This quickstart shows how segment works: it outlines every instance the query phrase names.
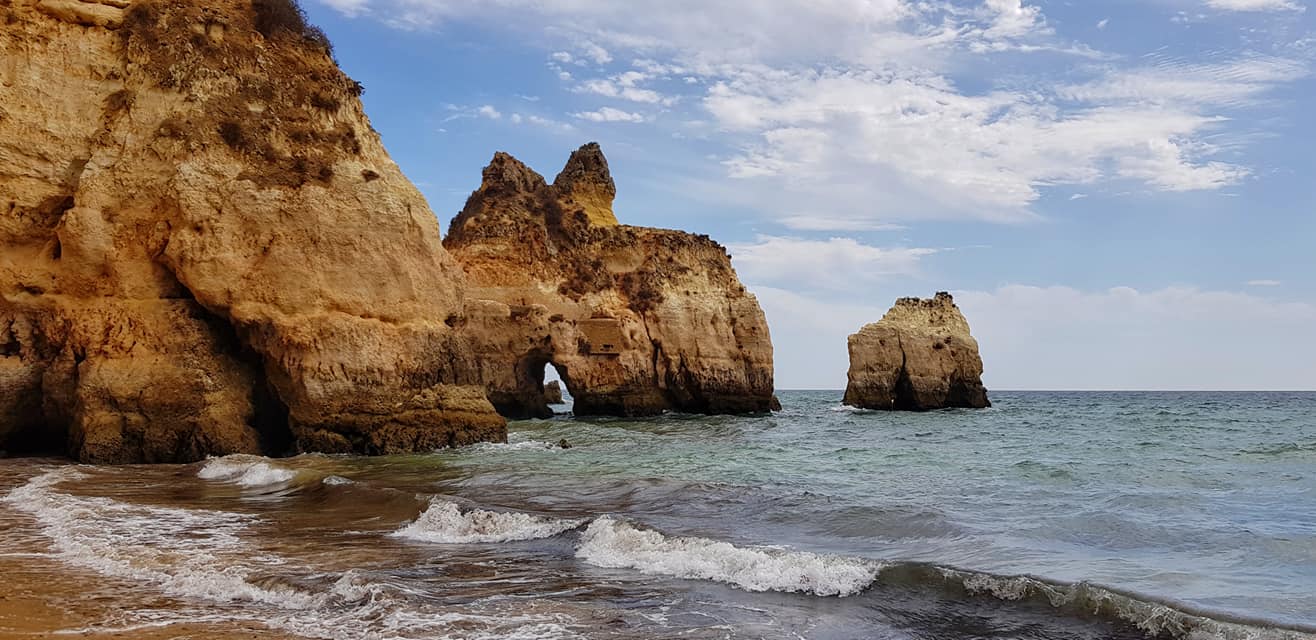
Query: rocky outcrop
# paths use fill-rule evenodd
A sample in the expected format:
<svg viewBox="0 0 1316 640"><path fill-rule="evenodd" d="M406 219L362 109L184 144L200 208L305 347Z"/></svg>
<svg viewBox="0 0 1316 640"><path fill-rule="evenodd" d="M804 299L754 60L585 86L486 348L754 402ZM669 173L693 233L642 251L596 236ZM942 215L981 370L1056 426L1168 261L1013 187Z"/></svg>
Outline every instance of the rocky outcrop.
<svg viewBox="0 0 1316 640"><path fill-rule="evenodd" d="M548 382L544 386L544 390L545 402L549 404L564 404L563 394L560 382L556 380Z"/></svg>
<svg viewBox="0 0 1316 640"><path fill-rule="evenodd" d="M186 461L212 454L305 451L390 453L505 438L505 424L486 399L474 349L458 334L464 287L461 269L441 246L437 222L423 199L387 155L361 109L360 86L337 70L323 38L288 0L218 0L206 3L159 0L0 0L0 450L56 446L88 462ZM602 192L581 182L578 197L587 200Z"/></svg>
<svg viewBox="0 0 1316 640"><path fill-rule="evenodd" d="M463 330L477 347L479 376L496 408L509 417L550 416L543 392L544 365L554 364L573 399L576 415L643 415L663 412L730 413L768 412L774 405L772 351L767 324L756 299L739 282L725 249L705 236L618 224L611 208L616 191L607 162L596 143L576 150L552 184L511 156L500 152L484 170L482 183L452 223L444 244L465 270L469 287Z"/></svg>
<svg viewBox="0 0 1316 640"><path fill-rule="evenodd" d="M866 326L848 339L850 365L844 403L855 407L884 410L928 410L953 407L982 408L990 406L981 378L983 367L976 340L970 335L969 325L949 293L940 292L932 299L902 298L877 322Z"/></svg>

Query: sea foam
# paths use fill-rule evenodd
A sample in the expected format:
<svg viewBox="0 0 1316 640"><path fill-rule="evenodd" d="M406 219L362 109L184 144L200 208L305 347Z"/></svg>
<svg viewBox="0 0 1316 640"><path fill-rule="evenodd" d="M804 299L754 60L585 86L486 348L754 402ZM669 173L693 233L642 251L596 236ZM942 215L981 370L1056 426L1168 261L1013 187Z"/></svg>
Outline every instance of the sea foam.
<svg viewBox="0 0 1316 640"><path fill-rule="evenodd" d="M427 542L454 544L491 543L536 539L551 537L583 525L583 520L553 518L524 513L502 512L478 509L461 510L457 504L436 498L432 500L429 507L414 521L404 526L392 534L398 537Z"/></svg>
<svg viewBox="0 0 1316 640"><path fill-rule="evenodd" d="M288 482L298 475L296 471L275 465L263 458L246 455L233 455L209 459L197 473L198 478L229 482L245 487L257 487L283 484Z"/></svg>
<svg viewBox="0 0 1316 640"><path fill-rule="evenodd" d="M80 631L131 634L142 629L184 623L249 621L305 637L338 640L421 639L578 639L569 616L457 607L433 608L416 605L392 587L353 569L321 588L304 589L271 581L268 575L285 571L289 559L260 553L246 542L253 526L263 522L255 516L219 511L148 506L101 497L75 495L58 489L60 484L84 479L88 476L73 466L45 472L0 497L0 501L30 516L51 544L51 556L107 577L152 586L169 595L208 604L202 609L184 606L160 616L158 612L129 612L129 624L119 627L90 627ZM216 604L232 605L214 614Z"/></svg>
<svg viewBox="0 0 1316 640"><path fill-rule="evenodd" d="M727 583L749 591L774 591L808 593L821 596L847 596L859 593L873 583L884 565L873 560L770 548L739 547L729 543L696 537L670 537L656 531L638 528L623 520L603 515L594 521L584 532L575 556L595 566L634 569L647 574L659 574L688 579L703 579Z"/></svg>
<svg viewBox="0 0 1316 640"><path fill-rule="evenodd" d="M146 506L99 497L77 496L54 490L59 483L80 479L85 476L71 466L40 475L3 497L11 506L32 516L52 543L55 555L63 561L113 577L154 584L169 594L223 602L243 600L273 604L287 608L306 608L316 605L316 597L292 589L261 587L246 580L252 569L226 560L249 555L241 534L258 520L251 516L226 512Z"/></svg>

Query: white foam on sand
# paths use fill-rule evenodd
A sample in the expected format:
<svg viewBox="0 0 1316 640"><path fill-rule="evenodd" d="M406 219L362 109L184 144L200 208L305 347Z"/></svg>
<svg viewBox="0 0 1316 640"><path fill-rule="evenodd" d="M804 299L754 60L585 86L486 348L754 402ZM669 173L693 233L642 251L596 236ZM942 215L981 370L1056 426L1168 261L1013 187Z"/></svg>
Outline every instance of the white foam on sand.
<svg viewBox="0 0 1316 640"><path fill-rule="evenodd" d="M136 504L103 497L77 495L60 490L58 485L88 477L75 467L62 467L34 478L0 498L8 506L31 517L50 544L49 556L106 577L152 586L168 595L201 603L201 608L183 607L164 612L152 610L126 611L126 624L118 628L98 626L84 631L131 634L134 630L180 623L250 621L310 638L342 640L416 639L575 638L574 620L565 614L543 615L514 610L485 611L474 608L417 606L403 593L352 569L321 588L282 585L270 577L286 573L289 559L260 553L247 542L260 519L250 515L210 510L173 508Z"/></svg>
<svg viewBox="0 0 1316 640"><path fill-rule="evenodd" d="M27 513L37 521L43 534L53 542L54 555L66 562L108 576L155 584L168 594L222 602L245 600L296 608L315 606L315 597L290 589L260 587L246 580L252 568L223 560L224 556L242 556L248 552L240 534L258 520L251 516L227 512L159 507L127 503L101 497L76 496L54 490L59 483L84 477L76 468L66 467L42 474L2 498L17 510Z"/></svg>
<svg viewBox="0 0 1316 640"><path fill-rule="evenodd" d="M426 510L414 521L402 527L391 535L426 542L455 544L493 543L537 539L551 537L580 526L585 521L572 519L561 519L522 513L493 511L478 509L461 510L456 503L434 498Z"/></svg>
<svg viewBox="0 0 1316 640"><path fill-rule="evenodd" d="M668 537L656 531L638 528L625 521L608 515L595 520L584 532L576 554L578 558L600 567L634 569L647 574L659 574L688 579L702 579L727 583L749 591L771 591L809 593L821 596L847 596L857 594L873 583L884 565L877 561L771 548L738 547L729 543L696 537Z"/></svg>
<svg viewBox="0 0 1316 640"><path fill-rule="evenodd" d="M244 487L258 487L284 484L296 477L297 471L276 465L261 457L245 455L231 455L223 457L209 459L197 473L198 478L234 483Z"/></svg>

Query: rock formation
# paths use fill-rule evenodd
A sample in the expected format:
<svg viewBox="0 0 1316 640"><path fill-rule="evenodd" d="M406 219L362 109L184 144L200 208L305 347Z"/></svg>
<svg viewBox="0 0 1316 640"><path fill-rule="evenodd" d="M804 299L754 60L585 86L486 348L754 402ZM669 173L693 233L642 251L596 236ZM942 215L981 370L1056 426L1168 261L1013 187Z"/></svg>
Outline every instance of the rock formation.
<svg viewBox="0 0 1316 640"><path fill-rule="evenodd" d="M564 399L560 381L555 380L549 382L544 385L544 392L545 402L549 404L564 404Z"/></svg>
<svg viewBox="0 0 1316 640"><path fill-rule="evenodd" d="M338 71L318 30L308 27L290 0L131 0L0 0L0 450L55 446L87 462L187 461L212 454L307 451L384 453L505 439L505 423L487 401L475 352L459 334L464 288L462 271L442 247L437 222L422 197L390 160L361 109L360 86ZM608 195L584 167L571 188L585 210L603 222Z"/></svg>
<svg viewBox="0 0 1316 640"><path fill-rule="evenodd" d="M766 320L756 300L739 282L725 249L705 236L618 224L611 205L616 191L607 162L596 143L576 150L552 184L508 154L498 153L484 170L482 183L452 222L444 244L465 270L469 287L463 331L475 341L480 378L496 408L507 417L549 416L543 392L543 369L552 362L573 398L576 415L645 415L670 410L700 413L763 413L774 407L772 349Z"/></svg>
<svg viewBox="0 0 1316 640"><path fill-rule="evenodd" d="M981 408L991 406L981 380L983 368L976 341L970 334L969 325L949 293L940 292L932 299L902 298L877 322L866 326L848 339L850 365L844 401L846 405L869 409L918 411L954 407Z"/></svg>

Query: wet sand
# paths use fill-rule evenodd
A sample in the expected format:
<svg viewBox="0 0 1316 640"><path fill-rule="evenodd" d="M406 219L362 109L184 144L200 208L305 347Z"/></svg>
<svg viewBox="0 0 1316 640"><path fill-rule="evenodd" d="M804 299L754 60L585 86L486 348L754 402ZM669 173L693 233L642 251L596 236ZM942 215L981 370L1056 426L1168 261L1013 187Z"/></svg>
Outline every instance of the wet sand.
<svg viewBox="0 0 1316 640"><path fill-rule="evenodd" d="M285 631L272 631L257 623L245 620L199 624L195 623L163 623L159 626L114 625L114 602L105 595L107 587L133 589L132 585L113 585L103 577L73 568L56 560L35 555L3 555L0 561L0 640L63 638L158 640L211 639L218 640L299 638ZM167 598L162 598L160 604L168 606ZM85 585L96 585L88 590Z"/></svg>

